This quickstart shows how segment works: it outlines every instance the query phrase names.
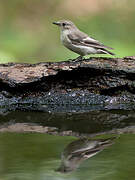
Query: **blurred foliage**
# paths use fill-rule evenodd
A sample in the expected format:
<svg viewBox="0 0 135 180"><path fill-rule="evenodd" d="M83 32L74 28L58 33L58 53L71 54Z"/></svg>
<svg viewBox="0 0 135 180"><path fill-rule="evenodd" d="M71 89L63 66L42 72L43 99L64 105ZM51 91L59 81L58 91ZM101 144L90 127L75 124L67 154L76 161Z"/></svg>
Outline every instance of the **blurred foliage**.
<svg viewBox="0 0 135 180"><path fill-rule="evenodd" d="M134 46L135 38L134 34L135 22L135 11L134 7L135 5L135 1L131 0L130 1L126 0L119 1L117 0L85 0L87 1L75 0L74 1L68 0L63 1L61 0L52 0L54 1L46 0L28 0L30 1L22 0L14 0L10 1L6 0L4 1L0 0L0 63L9 62L27 62L32 63L44 61L58 61L65 60L71 58L76 58L78 55L68 50L61 45L59 38L60 35L58 27L51 25L53 21L61 19L70 19L83 31L107 45L113 47L117 57L135 55L134 50Z"/></svg>

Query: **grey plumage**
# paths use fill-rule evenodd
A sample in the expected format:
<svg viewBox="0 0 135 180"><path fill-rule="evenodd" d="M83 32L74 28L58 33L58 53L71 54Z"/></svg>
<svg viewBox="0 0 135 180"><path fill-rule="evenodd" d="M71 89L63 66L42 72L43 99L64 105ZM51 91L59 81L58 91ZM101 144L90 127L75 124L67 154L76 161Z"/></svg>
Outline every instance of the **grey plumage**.
<svg viewBox="0 0 135 180"><path fill-rule="evenodd" d="M102 139L89 139L85 138L76 140L67 145L62 153L61 160L61 164L59 168L56 170L63 173L70 172L74 170L85 160L92 157L98 153L100 152L107 147L112 145L117 137L110 137L112 138Z"/></svg>
<svg viewBox="0 0 135 180"><path fill-rule="evenodd" d="M60 26L61 32L61 40L64 46L82 56L84 56L90 54L107 54L116 55L108 50L109 49L113 49L113 48L106 46L93 38L89 36L83 32L82 32L75 26L73 22L65 20L60 20L62 21L52 23Z"/></svg>

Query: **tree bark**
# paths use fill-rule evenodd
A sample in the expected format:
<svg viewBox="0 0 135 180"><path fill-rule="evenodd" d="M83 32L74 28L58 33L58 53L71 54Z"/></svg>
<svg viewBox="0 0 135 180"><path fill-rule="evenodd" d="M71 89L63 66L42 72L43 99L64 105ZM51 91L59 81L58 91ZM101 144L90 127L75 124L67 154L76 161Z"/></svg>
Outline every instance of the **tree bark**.
<svg viewBox="0 0 135 180"><path fill-rule="evenodd" d="M134 98L135 100L135 56L120 58L109 58L101 57L95 58L95 57L79 61L51 62L32 64L22 64L16 63L0 64L0 101L1 111L16 110L16 109L35 110L43 111L48 112L74 112L87 111L99 109L99 110L110 109L120 109L122 104L122 109L135 109Z"/></svg>

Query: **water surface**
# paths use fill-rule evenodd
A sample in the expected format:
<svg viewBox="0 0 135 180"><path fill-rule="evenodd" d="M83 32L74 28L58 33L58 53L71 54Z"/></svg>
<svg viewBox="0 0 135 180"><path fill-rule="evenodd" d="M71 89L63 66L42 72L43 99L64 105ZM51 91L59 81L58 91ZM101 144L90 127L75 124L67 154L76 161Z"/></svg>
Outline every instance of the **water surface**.
<svg viewBox="0 0 135 180"><path fill-rule="evenodd" d="M63 137L34 133L32 134L28 133L24 134L10 133L1 133L0 136L0 180L67 180L104 180L128 180L126 179L135 180L135 173L134 169L135 165L135 158L134 153L135 147L134 138L135 140L135 135L129 134L125 135L121 135L112 146L107 148L95 156L83 162L78 169L73 172L64 174L54 171L59 167L60 163L60 155L63 150L65 146L76 139L75 137Z"/></svg>
<svg viewBox="0 0 135 180"><path fill-rule="evenodd" d="M6 123L10 124L19 123L35 123L39 125L39 124L45 126L56 127L61 131L72 130L73 132L86 133L90 134L93 133L98 133L107 131L118 128L123 128L129 126L135 126L135 111L121 110L100 111L96 110L97 111L93 111L82 113L57 113L37 112L39 111L32 112L18 111L6 113L4 114L0 114L0 125L2 125Z"/></svg>

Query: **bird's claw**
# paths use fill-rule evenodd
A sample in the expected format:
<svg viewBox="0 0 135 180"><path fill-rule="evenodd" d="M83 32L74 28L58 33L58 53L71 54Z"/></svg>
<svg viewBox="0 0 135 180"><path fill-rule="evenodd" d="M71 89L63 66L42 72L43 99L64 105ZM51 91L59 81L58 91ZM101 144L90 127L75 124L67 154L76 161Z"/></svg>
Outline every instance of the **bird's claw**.
<svg viewBox="0 0 135 180"><path fill-rule="evenodd" d="M83 60L84 60L82 56L80 56L75 59L71 60L71 62L79 62Z"/></svg>

